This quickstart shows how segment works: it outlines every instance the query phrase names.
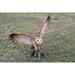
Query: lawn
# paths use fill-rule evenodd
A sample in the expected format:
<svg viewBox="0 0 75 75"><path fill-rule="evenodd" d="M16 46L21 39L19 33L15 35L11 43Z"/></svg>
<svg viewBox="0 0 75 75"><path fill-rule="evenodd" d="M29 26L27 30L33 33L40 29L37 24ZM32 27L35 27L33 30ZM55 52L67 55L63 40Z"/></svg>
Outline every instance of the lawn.
<svg viewBox="0 0 75 75"><path fill-rule="evenodd" d="M73 13L0 13L0 62L75 62L75 14ZM41 22L43 18L44 17L49 15L51 15L51 19L49 27L49 31L48 32L43 39L43 41L42 48L45 53L45 56L40 59L39 59L35 57L30 57L26 56L26 54L24 53L31 51L29 47L22 44L23 45L17 45L11 42L8 37L10 33L17 32L31 32L35 35L36 31L37 32L39 25Z"/></svg>

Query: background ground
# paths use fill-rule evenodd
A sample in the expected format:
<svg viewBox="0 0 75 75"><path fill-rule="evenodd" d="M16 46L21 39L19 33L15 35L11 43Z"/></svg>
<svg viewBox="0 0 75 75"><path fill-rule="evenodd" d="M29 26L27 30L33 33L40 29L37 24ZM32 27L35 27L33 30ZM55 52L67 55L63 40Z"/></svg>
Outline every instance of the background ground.
<svg viewBox="0 0 75 75"><path fill-rule="evenodd" d="M0 13L0 61L2 62L6 61L4 62L61 62L59 61L64 62L75 62L75 14L73 13L46 13L28 13L30 14L23 13L19 14L21 13ZM39 23L41 22L43 17L48 16L50 14L51 16L51 22L49 26L50 28L44 39L42 47L46 55L39 60L38 58L34 57L27 57L25 54L25 52L31 51L29 47L24 45L16 45L13 43L9 41L8 36L10 33L17 32L24 32L28 31L29 32L33 32L34 34L38 31L36 31L38 28Z"/></svg>

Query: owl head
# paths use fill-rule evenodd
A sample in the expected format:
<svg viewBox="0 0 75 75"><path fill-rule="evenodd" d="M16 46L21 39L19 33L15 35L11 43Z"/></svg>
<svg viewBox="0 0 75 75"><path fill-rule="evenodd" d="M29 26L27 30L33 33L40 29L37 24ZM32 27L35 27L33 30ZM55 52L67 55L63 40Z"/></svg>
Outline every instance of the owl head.
<svg viewBox="0 0 75 75"><path fill-rule="evenodd" d="M41 45L42 43L42 38L38 37L37 38L36 36L35 41L38 45Z"/></svg>

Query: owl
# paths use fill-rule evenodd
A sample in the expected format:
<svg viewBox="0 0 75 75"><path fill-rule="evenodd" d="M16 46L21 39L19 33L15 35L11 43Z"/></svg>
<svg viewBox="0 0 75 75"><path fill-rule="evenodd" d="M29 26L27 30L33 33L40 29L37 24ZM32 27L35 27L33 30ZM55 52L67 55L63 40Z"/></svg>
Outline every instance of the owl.
<svg viewBox="0 0 75 75"><path fill-rule="evenodd" d="M39 58L44 55L44 52L41 51L41 47L43 40L44 35L45 37L45 32L46 34L49 28L49 23L51 18L52 17L48 16L44 18L40 25L40 27L38 31L35 35L34 37L33 34L30 32L17 32L9 34L9 39L16 44L23 44L28 45L31 49L30 57L31 56L39 57Z"/></svg>

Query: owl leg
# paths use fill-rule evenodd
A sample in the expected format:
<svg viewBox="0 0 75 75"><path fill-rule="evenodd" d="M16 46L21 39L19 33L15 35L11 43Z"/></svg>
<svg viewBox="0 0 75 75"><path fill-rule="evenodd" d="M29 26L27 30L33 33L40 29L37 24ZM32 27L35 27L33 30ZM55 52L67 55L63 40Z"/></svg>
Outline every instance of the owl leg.
<svg viewBox="0 0 75 75"><path fill-rule="evenodd" d="M27 56L32 56L40 58L40 57L44 56L44 52L42 51L40 46L36 46L35 44L31 46L31 53Z"/></svg>
<svg viewBox="0 0 75 75"><path fill-rule="evenodd" d="M40 47L41 46L37 47L37 49L34 48L31 53L31 56L34 56L39 58L43 56L44 56L44 52L43 52Z"/></svg>
<svg viewBox="0 0 75 75"><path fill-rule="evenodd" d="M40 46L38 46L37 58L38 57L39 58L44 56L44 52L42 51Z"/></svg>
<svg viewBox="0 0 75 75"><path fill-rule="evenodd" d="M35 56L36 58L37 54L37 50L38 52L37 47L36 45L35 45L30 48L32 49L31 56Z"/></svg>

